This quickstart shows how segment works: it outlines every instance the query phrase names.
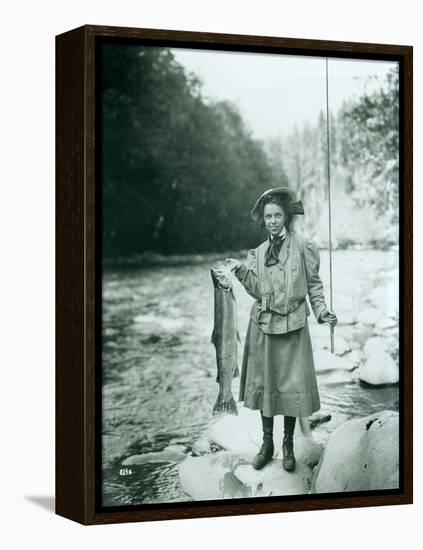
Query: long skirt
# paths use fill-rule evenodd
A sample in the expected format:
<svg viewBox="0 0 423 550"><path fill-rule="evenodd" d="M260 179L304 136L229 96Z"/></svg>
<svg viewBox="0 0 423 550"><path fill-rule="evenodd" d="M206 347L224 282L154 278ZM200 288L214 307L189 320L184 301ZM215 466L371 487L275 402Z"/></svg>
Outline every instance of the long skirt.
<svg viewBox="0 0 423 550"><path fill-rule="evenodd" d="M304 326L296 330L283 334L266 334L250 319L246 337L240 381L239 399L248 408L263 411L264 416L284 415L297 417L310 415L320 409L320 402L315 371L309 329L307 319Z"/></svg>

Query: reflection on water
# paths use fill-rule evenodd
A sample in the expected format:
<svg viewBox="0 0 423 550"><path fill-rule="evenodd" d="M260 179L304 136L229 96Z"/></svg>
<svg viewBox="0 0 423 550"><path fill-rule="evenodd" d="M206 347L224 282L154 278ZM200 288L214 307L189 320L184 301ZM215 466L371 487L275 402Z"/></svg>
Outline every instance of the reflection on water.
<svg viewBox="0 0 423 550"><path fill-rule="evenodd" d="M188 451L208 425L217 391L214 350L210 343L213 318L213 291L208 264L190 266L119 269L107 269L103 275L103 371L103 506L188 500L179 487L177 462L155 462L123 468L122 461L131 455L161 451L169 445L181 445ZM369 291L379 292L378 301L385 310L396 308L397 299L386 285L395 286L396 255L392 252L370 251L341 251L334 254L334 307L340 322L335 332L335 340L341 336L350 343L353 349L360 348L371 334L372 327L358 323L354 325L342 325L342 320L354 316L359 322L362 309L371 305L368 301ZM322 409L332 414L332 421L316 427L315 438L323 442L337 425L349 418L365 416L384 409L398 410L398 387L365 388L356 383L326 387L323 377L318 377ZM241 339L245 336L251 299L236 281L235 288L237 298ZM321 329L310 316L309 320L314 349L320 344ZM321 254L322 278L327 281L325 252ZM233 392L237 395L239 379L233 382ZM352 264L356 270L351 278ZM239 358L241 362L242 349L240 345ZM376 289L373 280L378 277Z"/></svg>

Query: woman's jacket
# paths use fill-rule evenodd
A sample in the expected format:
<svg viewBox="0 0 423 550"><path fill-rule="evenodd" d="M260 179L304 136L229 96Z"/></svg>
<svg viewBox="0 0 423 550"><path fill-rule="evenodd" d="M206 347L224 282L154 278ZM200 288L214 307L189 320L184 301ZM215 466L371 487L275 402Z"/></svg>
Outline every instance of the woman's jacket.
<svg viewBox="0 0 423 550"><path fill-rule="evenodd" d="M327 307L325 302L323 286L319 273L320 261L319 250L314 241L305 238L292 231L287 231L286 236L279 254L279 261L276 265L269 267L265 266L265 259L266 251L269 245L269 239L262 243L255 249L248 251L246 265L242 264L235 272L238 279L252 297L256 300L252 307L250 317L266 334L281 334L300 328L305 325L307 316L311 313L306 301L307 294L314 314L317 320L321 323L320 315Z"/></svg>

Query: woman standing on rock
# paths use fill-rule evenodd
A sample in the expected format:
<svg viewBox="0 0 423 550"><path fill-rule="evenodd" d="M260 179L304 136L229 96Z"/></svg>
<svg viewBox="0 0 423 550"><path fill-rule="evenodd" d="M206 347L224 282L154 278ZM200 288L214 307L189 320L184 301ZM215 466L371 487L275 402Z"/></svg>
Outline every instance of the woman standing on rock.
<svg viewBox="0 0 423 550"><path fill-rule="evenodd" d="M240 385L239 399L250 409L260 410L263 430L263 445L253 461L254 468L261 469L272 459L274 453L273 434L273 416L284 414L283 468L289 472L295 469L295 459L293 445L293 434L297 417L307 417L320 408L320 403L307 318L310 312L305 298L308 294L313 312L319 323L337 324L336 315L328 309L325 302L322 282L319 275L319 249L313 241L300 236L291 227L293 215L305 213L301 201L295 202L292 190L286 187L267 190L257 201L251 212L252 218L266 228L269 237L256 248L249 251L246 264L231 258L225 260L228 266L255 301L252 307L245 343ZM224 282L225 277L222 270L219 274Z"/></svg>

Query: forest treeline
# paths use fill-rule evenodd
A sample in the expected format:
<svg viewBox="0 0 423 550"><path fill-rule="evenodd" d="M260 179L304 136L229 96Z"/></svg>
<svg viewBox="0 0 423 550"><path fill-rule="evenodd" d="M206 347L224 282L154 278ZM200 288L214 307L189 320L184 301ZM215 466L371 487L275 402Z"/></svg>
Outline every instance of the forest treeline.
<svg viewBox="0 0 423 550"><path fill-rule="evenodd" d="M326 122L323 112L315 125L297 129L287 138L276 138L265 142L255 139L235 105L227 101L212 101L203 97L201 82L176 61L171 50L164 48L112 44L102 46L102 80L101 147L103 256L107 258L130 257L149 251L165 254L187 254L251 248L263 237L262 229L251 223L249 212L256 198L268 187L288 185L297 190L307 210L304 220L308 231L314 233L324 224L322 213L326 196ZM375 220L390 211L391 220L395 221L397 196L398 148L397 76L392 72L388 85L378 91L346 104L337 116L331 118L331 164L338 189L347 197L349 210L371 212Z"/></svg>
<svg viewBox="0 0 423 550"><path fill-rule="evenodd" d="M307 124L301 129L296 128L287 138L276 137L267 143L267 153L272 165L279 170L303 199L308 214L304 218L305 231L316 239L323 246L328 244L328 156L330 159L331 199L332 205L332 236L335 246L344 247L355 243L378 247L384 247L398 243L399 159L399 99L398 72L394 67L387 75L386 81L372 91L346 101L336 115L330 114L330 154L328 155L326 115L322 110L315 125Z"/></svg>

